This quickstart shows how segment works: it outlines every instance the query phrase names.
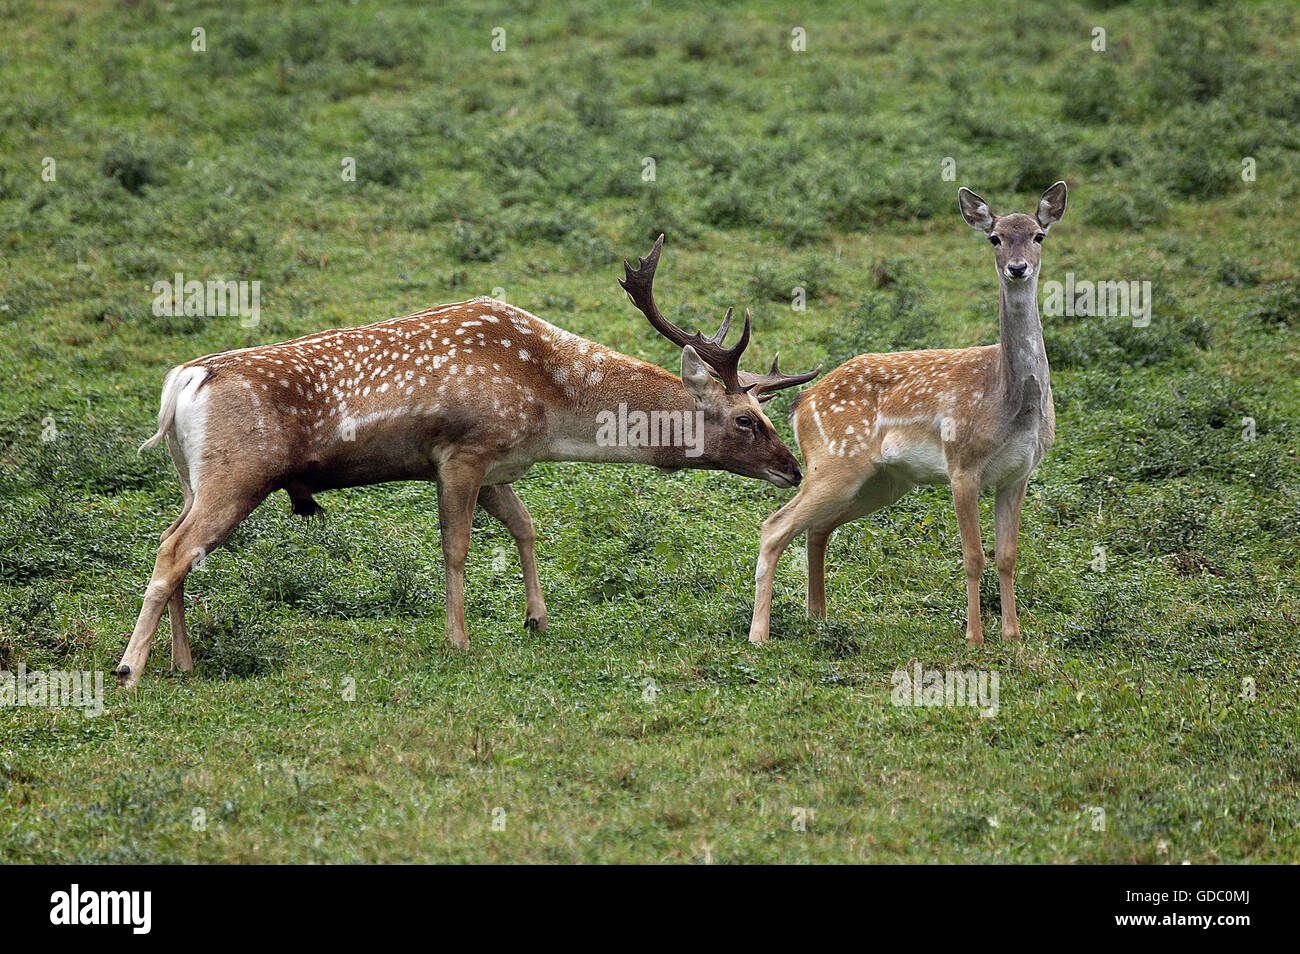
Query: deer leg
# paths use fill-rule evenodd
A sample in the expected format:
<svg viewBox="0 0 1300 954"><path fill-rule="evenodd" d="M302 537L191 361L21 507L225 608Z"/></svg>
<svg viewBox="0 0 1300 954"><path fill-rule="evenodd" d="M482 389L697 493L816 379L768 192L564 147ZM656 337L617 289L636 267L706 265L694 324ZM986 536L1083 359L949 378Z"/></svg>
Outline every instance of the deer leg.
<svg viewBox="0 0 1300 954"><path fill-rule="evenodd" d="M801 491L798 495L764 521L761 532L759 554L755 577L755 599L749 639L751 643L760 644L767 641L770 631L770 613L776 565L792 539L804 527L795 515L805 497Z"/></svg>
<svg viewBox="0 0 1300 954"><path fill-rule="evenodd" d="M177 585L168 602L168 611L171 634L172 669L176 671L193 672L192 656L188 641L184 613L184 580L182 579Z"/></svg>
<svg viewBox="0 0 1300 954"><path fill-rule="evenodd" d="M160 543L166 541L178 528L189 514L192 507L192 497L187 497L183 507L182 511L169 527L164 531L160 537Z"/></svg>
<svg viewBox="0 0 1300 954"><path fill-rule="evenodd" d="M995 505L995 523L996 557L999 579L1002 621L1002 637L1004 641L1018 640L1020 636L1014 589L1014 574L1017 557L1019 528L1027 481L998 488Z"/></svg>
<svg viewBox="0 0 1300 954"><path fill-rule="evenodd" d="M547 613L538 573L535 551L535 532L533 520L525 504L511 486L507 485L482 486L477 502L491 515L505 525L512 535L517 545L524 579L526 603L526 626L533 630L544 630L547 625Z"/></svg>
<svg viewBox="0 0 1300 954"><path fill-rule="evenodd" d="M914 486L884 472L875 471L863 482L854 499L831 518L808 531L808 559L809 571L808 614L810 618L824 618L826 614L825 579L825 559L828 541L836 528L888 506L896 501Z"/></svg>
<svg viewBox="0 0 1300 954"><path fill-rule="evenodd" d="M168 600L168 612L171 635L172 659L172 669L187 672L193 672L192 657L188 641L184 615L184 580L182 579ZM178 458L178 449L169 437L168 443L181 478L184 501L183 511L175 522L163 533L160 542L165 542L175 531L189 514L193 506L194 496L190 487L188 478Z"/></svg>
<svg viewBox="0 0 1300 954"><path fill-rule="evenodd" d="M968 614L966 636L969 644L974 646L983 645L983 632L980 614L979 588L985 560L980 532L979 513L979 485L978 478L962 474L953 474L951 479L953 496L960 532L966 578Z"/></svg>
<svg viewBox="0 0 1300 954"><path fill-rule="evenodd" d="M468 649L464 615L464 574L471 533L473 515L485 467L476 457L449 458L438 468L437 483L440 532L445 565L446 588L446 611L445 634L449 642L461 649Z"/></svg>
<svg viewBox="0 0 1300 954"><path fill-rule="evenodd" d="M175 530L168 533L159 548L151 580L146 590L143 605L126 650L114 672L121 687L130 688L138 684L148 658L153 638L165 606L170 603L190 569L228 536L231 530L251 512L266 494L264 490L244 494L222 487L209 498L196 498L189 512Z"/></svg>
<svg viewBox="0 0 1300 954"><path fill-rule="evenodd" d="M166 445L176 470L183 494L183 509L176 519L161 535L160 542L165 542L176 530L190 513L194 502L194 495L188 472L188 464L178 443L169 435L166 439Z"/></svg>
<svg viewBox="0 0 1300 954"><path fill-rule="evenodd" d="M807 593L807 614L810 619L820 619L826 617L825 568L825 560L829 538L834 529L809 529L807 535L808 584Z"/></svg>
<svg viewBox="0 0 1300 954"><path fill-rule="evenodd" d="M836 485L830 480L813 490L808 482L795 497L766 520L763 524L756 573L755 602L749 638L752 643L760 644L766 641L770 632L770 613L774 581L777 563L793 538L810 527L822 525L830 515L845 506L847 500L842 497L828 494L825 489ZM849 489L849 500L856 490L855 486Z"/></svg>

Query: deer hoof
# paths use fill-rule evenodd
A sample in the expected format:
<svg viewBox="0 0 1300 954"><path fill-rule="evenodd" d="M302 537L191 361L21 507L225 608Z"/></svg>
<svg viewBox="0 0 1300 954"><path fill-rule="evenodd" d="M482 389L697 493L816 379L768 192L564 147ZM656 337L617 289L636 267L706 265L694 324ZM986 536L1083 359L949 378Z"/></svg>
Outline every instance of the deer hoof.
<svg viewBox="0 0 1300 954"><path fill-rule="evenodd" d="M111 672L117 679L117 684L119 687L128 686L131 674L131 668L126 665L121 665Z"/></svg>
<svg viewBox="0 0 1300 954"><path fill-rule="evenodd" d="M545 616L539 617L529 615L526 619L525 625L528 630L534 632L544 631L547 627L548 623Z"/></svg>

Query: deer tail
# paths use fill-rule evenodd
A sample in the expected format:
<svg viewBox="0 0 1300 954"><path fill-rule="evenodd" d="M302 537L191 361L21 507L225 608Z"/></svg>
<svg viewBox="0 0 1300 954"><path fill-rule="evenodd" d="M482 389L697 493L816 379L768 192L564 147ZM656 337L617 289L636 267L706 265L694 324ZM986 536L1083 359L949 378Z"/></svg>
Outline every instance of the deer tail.
<svg viewBox="0 0 1300 954"><path fill-rule="evenodd" d="M165 377L162 390L160 410L158 417L158 428L155 434L140 446L137 453L141 453L160 444L171 428L175 414L180 386L180 372L183 366L178 366L171 369Z"/></svg>

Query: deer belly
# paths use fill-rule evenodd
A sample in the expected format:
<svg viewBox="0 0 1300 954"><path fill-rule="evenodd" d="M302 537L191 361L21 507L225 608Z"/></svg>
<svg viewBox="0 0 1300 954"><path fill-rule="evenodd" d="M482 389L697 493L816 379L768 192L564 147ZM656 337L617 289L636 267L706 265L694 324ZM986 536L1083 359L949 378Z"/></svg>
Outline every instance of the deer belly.
<svg viewBox="0 0 1300 954"><path fill-rule="evenodd" d="M530 458L521 458L519 459L505 460L494 463L486 472L482 482L484 485L503 484L513 483L529 470L533 462Z"/></svg>
<svg viewBox="0 0 1300 954"><path fill-rule="evenodd" d="M942 446L923 436L916 436L894 432L885 436L881 444L880 452L881 462L891 473L912 483L921 484L946 483L949 478L947 462Z"/></svg>

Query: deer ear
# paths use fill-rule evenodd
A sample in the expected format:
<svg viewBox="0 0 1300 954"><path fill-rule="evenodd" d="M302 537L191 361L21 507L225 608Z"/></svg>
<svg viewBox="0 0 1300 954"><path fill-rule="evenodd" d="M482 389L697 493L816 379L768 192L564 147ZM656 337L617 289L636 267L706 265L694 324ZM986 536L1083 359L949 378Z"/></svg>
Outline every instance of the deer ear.
<svg viewBox="0 0 1300 954"><path fill-rule="evenodd" d="M959 189L959 208L964 219L971 227L986 232L990 232L994 226L995 218L986 202L980 197L967 188L963 187Z"/></svg>
<svg viewBox="0 0 1300 954"><path fill-rule="evenodd" d="M711 382L710 371L693 347L686 345L682 350L682 368L681 377L688 391L698 400L703 400L707 394Z"/></svg>
<svg viewBox="0 0 1300 954"><path fill-rule="evenodd" d="M1036 218L1040 226L1045 230L1062 218L1066 207L1067 195L1067 187L1065 181L1058 181L1047 189L1040 200L1036 214Z"/></svg>

